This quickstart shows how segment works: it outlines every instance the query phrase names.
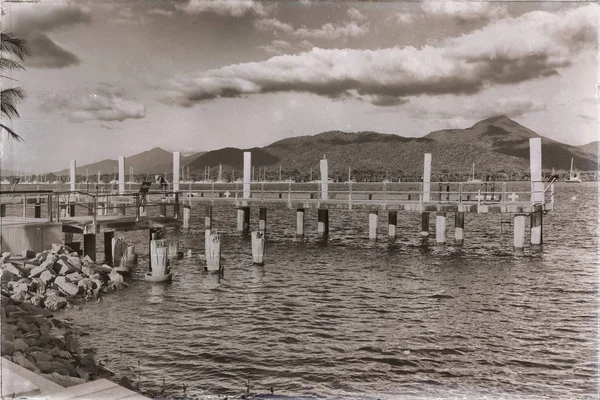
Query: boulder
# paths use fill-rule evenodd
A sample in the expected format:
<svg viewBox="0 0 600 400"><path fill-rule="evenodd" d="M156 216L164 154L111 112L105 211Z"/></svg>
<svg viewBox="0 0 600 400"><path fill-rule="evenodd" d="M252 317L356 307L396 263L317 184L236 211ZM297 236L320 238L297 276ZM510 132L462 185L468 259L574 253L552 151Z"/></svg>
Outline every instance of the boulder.
<svg viewBox="0 0 600 400"><path fill-rule="evenodd" d="M67 257L67 261L72 265L79 269L81 268L82 264L81 259L77 256L71 256L71 255Z"/></svg>
<svg viewBox="0 0 600 400"><path fill-rule="evenodd" d="M86 255L83 259L84 264L85 263L94 264L93 260L88 256L90 255Z"/></svg>
<svg viewBox="0 0 600 400"><path fill-rule="evenodd" d="M15 339L15 340L13 343L14 346L16 351L25 352L26 352L29 350L29 346L21 339Z"/></svg>
<svg viewBox="0 0 600 400"><path fill-rule="evenodd" d="M3 342L2 340L1 351L1 355L4 356L12 356L15 351L15 347L13 343L11 341L5 340Z"/></svg>
<svg viewBox="0 0 600 400"><path fill-rule="evenodd" d="M54 263L58 260L58 256L56 254L52 253L47 253L45 260L46 261Z"/></svg>
<svg viewBox="0 0 600 400"><path fill-rule="evenodd" d="M85 275L79 272L75 272L67 275L66 276L67 280L75 284L76 284L81 280L85 278Z"/></svg>
<svg viewBox="0 0 600 400"><path fill-rule="evenodd" d="M45 296L38 294L36 294L30 298L29 301L32 304L36 306L42 307L44 304Z"/></svg>
<svg viewBox="0 0 600 400"><path fill-rule="evenodd" d="M57 276L54 282L58 287L60 291L67 295L74 296L78 294L79 290L78 286L70 282L66 282L66 277L61 276Z"/></svg>
<svg viewBox="0 0 600 400"><path fill-rule="evenodd" d="M12 254L11 252L3 252L1 255L3 259L3 262L5 262L11 258Z"/></svg>
<svg viewBox="0 0 600 400"><path fill-rule="evenodd" d="M20 306L22 310L25 310L28 314L33 315L45 315L44 310L40 307L35 306L27 303L25 303Z"/></svg>
<svg viewBox="0 0 600 400"><path fill-rule="evenodd" d="M53 357L50 355L44 352L40 351L34 351L30 353L32 357L37 361L35 362L44 361L46 362L53 361Z"/></svg>
<svg viewBox="0 0 600 400"><path fill-rule="evenodd" d="M73 272L78 272L79 270L68 261L65 259L60 259L55 263L60 267L59 271L59 275L65 275L69 274Z"/></svg>
<svg viewBox="0 0 600 400"><path fill-rule="evenodd" d="M17 276L9 271L5 270L2 270L1 273L0 278L1 282L8 282L16 280L20 279L19 278L19 276Z"/></svg>
<svg viewBox="0 0 600 400"><path fill-rule="evenodd" d="M20 365L25 368L34 372L39 372L39 369L30 361L21 354L20 354L16 356L13 356L13 362Z"/></svg>
<svg viewBox="0 0 600 400"><path fill-rule="evenodd" d="M87 381L91 380L90 379L90 374L85 371L82 369L78 367L75 367L76 371L79 377Z"/></svg>
<svg viewBox="0 0 600 400"><path fill-rule="evenodd" d="M29 285L28 286L28 290L33 293L42 294L44 294L46 290L46 285L44 281L43 281L39 278L33 278Z"/></svg>
<svg viewBox="0 0 600 400"><path fill-rule="evenodd" d="M115 288L116 290L120 290L124 289L128 287L128 284L125 282L115 282Z"/></svg>
<svg viewBox="0 0 600 400"><path fill-rule="evenodd" d="M113 270L113 268L106 264L104 264L100 266L98 265L93 267L94 271L100 274L110 274Z"/></svg>
<svg viewBox="0 0 600 400"><path fill-rule="evenodd" d="M65 349L70 352L73 353L77 353L79 350L80 345L75 337L75 336L68 334L65 338Z"/></svg>
<svg viewBox="0 0 600 400"><path fill-rule="evenodd" d="M20 280L16 282L12 281L8 283L8 287L9 291L14 292L12 293L27 292L28 290L28 286L29 282L24 282Z"/></svg>
<svg viewBox="0 0 600 400"><path fill-rule="evenodd" d="M43 282L47 285L54 280L56 276L55 272L51 269L49 270L45 270L44 273L43 271L39 277Z"/></svg>
<svg viewBox="0 0 600 400"><path fill-rule="evenodd" d="M123 276L115 270L114 270L109 274L109 278L111 282L123 282Z"/></svg>
<svg viewBox="0 0 600 400"><path fill-rule="evenodd" d="M62 364L54 361L37 361L36 365L42 372L47 373L51 373L64 368Z"/></svg>
<svg viewBox="0 0 600 400"><path fill-rule="evenodd" d="M36 257L36 253L34 251L27 249L22 251L22 257L29 259Z"/></svg>
<svg viewBox="0 0 600 400"><path fill-rule="evenodd" d="M13 294L10 298L15 301L18 302L22 302L26 300L27 300L27 296L28 292L24 291L26 292L18 292Z"/></svg>
<svg viewBox="0 0 600 400"><path fill-rule="evenodd" d="M64 246L60 244L53 243L50 251L53 253L57 253L61 252L64 248Z"/></svg>
<svg viewBox="0 0 600 400"><path fill-rule="evenodd" d="M33 268L30 272L29 277L32 278L41 276L41 274L45 271L52 270L54 263L53 261L44 261L38 266Z"/></svg>
<svg viewBox="0 0 600 400"><path fill-rule="evenodd" d="M90 277L95 274L95 272L91 267L87 266L83 265L85 266L82 266L82 273L88 277Z"/></svg>
<svg viewBox="0 0 600 400"><path fill-rule="evenodd" d="M50 295L52 296L47 296L44 303L45 303L46 309L53 312L58 311L66 307L68 303L67 299L61 296L57 295Z"/></svg>
<svg viewBox="0 0 600 400"><path fill-rule="evenodd" d="M4 263L2 266L2 268L6 271L8 271L15 275L20 277L24 277L24 272L13 264L11 263Z"/></svg>
<svg viewBox="0 0 600 400"><path fill-rule="evenodd" d="M45 378L59 385L64 387L68 387L77 385L82 384L86 382L85 380L80 378L63 375L56 372L50 374L40 374Z"/></svg>

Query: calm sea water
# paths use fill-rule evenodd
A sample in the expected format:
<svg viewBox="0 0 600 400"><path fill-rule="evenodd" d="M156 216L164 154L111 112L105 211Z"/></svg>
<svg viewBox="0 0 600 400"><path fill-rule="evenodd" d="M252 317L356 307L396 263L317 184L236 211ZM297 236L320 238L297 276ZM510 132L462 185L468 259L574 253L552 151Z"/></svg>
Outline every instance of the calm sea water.
<svg viewBox="0 0 600 400"><path fill-rule="evenodd" d="M231 207L214 208L214 226L223 232L224 277L203 273L203 206L193 208L191 230L169 229L167 238L180 241L180 250L192 249L193 257L171 262L174 275L172 284L151 284L142 280L147 267L147 232L128 232L123 235L135 245L140 259L129 288L65 312L80 330L90 335L80 337L84 346L97 348L98 358L119 375L127 375L144 387L182 395L182 384L187 385L187 394L202 397L243 394L248 380L254 393L267 393L272 386L276 394L320 398L429 398L433 397L492 398L596 398L598 389L598 188L596 184L562 185L557 186L556 211L544 217L544 247L540 250L527 249L523 257L512 254L512 235L507 226L502 229L499 215L466 215L464 247L423 245L419 239L420 217L417 213L398 213L399 239L393 244L386 242L387 215L380 215L380 242L368 242L368 214L364 211L330 211L330 236L328 242L319 241L316 232L316 210L307 211L305 240L295 239L295 210L269 210L266 264L261 267L252 264L250 239L236 234L236 212ZM453 219L448 215L448 239L453 236ZM252 226L257 227L258 209L252 209Z"/></svg>

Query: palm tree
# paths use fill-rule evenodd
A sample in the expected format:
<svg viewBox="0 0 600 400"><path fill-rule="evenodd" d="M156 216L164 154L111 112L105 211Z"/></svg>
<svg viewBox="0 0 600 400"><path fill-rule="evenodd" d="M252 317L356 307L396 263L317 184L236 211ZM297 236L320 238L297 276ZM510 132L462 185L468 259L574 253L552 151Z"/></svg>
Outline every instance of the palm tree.
<svg viewBox="0 0 600 400"><path fill-rule="evenodd" d="M13 80L1 73L7 70L23 70L24 66L18 61L23 61L30 53L25 41L10 33L0 32L0 78ZM16 106L17 101L23 99L25 95L24 91L19 87L14 87L10 88L1 88L0 99L1 116L10 119L19 116ZM3 129L7 131L11 138L17 141L22 141L23 139L11 129L2 123L0 123L0 131ZM17 60L12 59L17 58Z"/></svg>

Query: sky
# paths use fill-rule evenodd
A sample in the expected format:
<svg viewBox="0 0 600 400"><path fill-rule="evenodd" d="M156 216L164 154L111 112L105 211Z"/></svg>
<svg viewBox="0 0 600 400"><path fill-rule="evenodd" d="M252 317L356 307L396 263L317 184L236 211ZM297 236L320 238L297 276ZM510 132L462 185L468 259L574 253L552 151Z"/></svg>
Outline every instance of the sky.
<svg viewBox="0 0 600 400"><path fill-rule="evenodd" d="M318 2L314 1L258 2L252 0L80 2L58 0L35 3L3 3L2 29L26 39L32 54L25 61L25 71L10 72L1 82L3 88L18 85L28 94L17 106L21 117L7 123L26 140L17 144L2 134L2 169L48 171L68 168L70 158L82 165L121 155L128 156L156 147L187 153L230 147L251 148L293 136L314 135L328 130L374 131L418 138L438 129L469 127L483 118L504 114L544 136L575 146L598 140L598 5L587 3L543 2Z"/></svg>

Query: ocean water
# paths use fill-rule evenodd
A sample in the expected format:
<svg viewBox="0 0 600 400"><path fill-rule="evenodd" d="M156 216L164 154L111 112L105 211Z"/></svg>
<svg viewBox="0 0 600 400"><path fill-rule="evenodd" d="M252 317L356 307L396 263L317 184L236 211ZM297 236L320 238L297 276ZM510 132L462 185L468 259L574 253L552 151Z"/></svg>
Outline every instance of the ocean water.
<svg viewBox="0 0 600 400"><path fill-rule="evenodd" d="M277 396L322 398L598 398L598 186L592 183L577 185L557 184L556 210L544 216L544 245L540 250L526 247L524 257L513 254L510 227L500 225L500 215L467 215L465 219L465 244L461 247L452 246L453 217L448 215L448 245L421 242L419 213L398 213L398 241L387 242L387 214L380 213L379 242L368 241L368 212L330 210L330 238L323 242L316 234L316 210L307 210L305 239L295 238L295 210L269 209L267 246L264 266L252 265L250 239L236 233L236 209L222 205L213 209L214 227L222 233L223 277L204 273L204 206L193 206L191 230L167 229L167 239L180 241L180 251L192 250L192 257L172 261L173 283L156 285L142 280L148 264L147 232L127 232L122 235L135 246L140 259L127 289L63 312L82 333L81 345L97 349L97 359L120 376L126 375L143 387L174 395L186 394L201 397L244 394L248 382L252 393L269 393L271 386ZM258 227L258 209L252 209L251 226ZM431 232L435 232L435 218L431 219Z"/></svg>

